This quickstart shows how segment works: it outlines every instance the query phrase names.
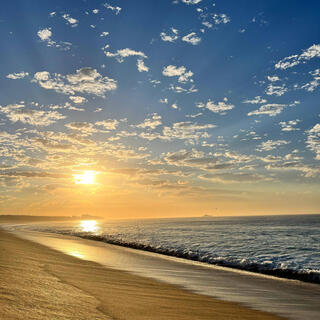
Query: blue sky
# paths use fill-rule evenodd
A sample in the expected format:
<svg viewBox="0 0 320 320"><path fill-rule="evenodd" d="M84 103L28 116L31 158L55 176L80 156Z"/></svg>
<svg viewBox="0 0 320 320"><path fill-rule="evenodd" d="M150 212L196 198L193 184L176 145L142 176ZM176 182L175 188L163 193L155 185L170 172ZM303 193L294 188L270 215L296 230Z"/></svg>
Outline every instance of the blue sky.
<svg viewBox="0 0 320 320"><path fill-rule="evenodd" d="M313 213L319 211L320 112L319 107L320 69L319 18L320 2L282 1L136 0L110 0L108 1L12 1L3 3L0 15L0 38L2 42L0 81L0 139L1 143L0 202L2 212L49 213L62 214L62 204L65 212L90 212L115 217L114 210L120 212L119 216L153 216L148 212L157 206L156 216L193 215L203 214ZM96 182L90 186L75 186L74 175L88 170L96 173Z"/></svg>

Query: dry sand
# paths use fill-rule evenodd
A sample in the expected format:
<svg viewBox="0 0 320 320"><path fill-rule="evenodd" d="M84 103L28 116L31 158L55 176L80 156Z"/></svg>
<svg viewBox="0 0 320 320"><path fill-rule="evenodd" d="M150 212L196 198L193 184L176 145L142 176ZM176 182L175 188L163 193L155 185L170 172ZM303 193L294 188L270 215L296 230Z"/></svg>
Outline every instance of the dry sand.
<svg viewBox="0 0 320 320"><path fill-rule="evenodd" d="M13 319L56 319L89 319L126 319L130 320L173 319L213 319L217 320L246 319L255 319L268 320L285 319L278 316L250 309L239 304L216 300L210 297L193 293L172 285L167 284L114 269L109 269L93 262L77 259L33 242L21 239L9 233L0 230L0 320Z"/></svg>

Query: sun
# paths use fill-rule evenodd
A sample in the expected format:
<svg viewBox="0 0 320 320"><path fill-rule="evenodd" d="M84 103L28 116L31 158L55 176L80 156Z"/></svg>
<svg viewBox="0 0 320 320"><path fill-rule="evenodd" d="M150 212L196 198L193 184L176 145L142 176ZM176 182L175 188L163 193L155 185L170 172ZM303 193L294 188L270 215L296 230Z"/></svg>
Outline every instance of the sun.
<svg viewBox="0 0 320 320"><path fill-rule="evenodd" d="M75 183L78 184L93 184L95 180L95 172L93 171L85 171L81 174L76 174L74 175Z"/></svg>

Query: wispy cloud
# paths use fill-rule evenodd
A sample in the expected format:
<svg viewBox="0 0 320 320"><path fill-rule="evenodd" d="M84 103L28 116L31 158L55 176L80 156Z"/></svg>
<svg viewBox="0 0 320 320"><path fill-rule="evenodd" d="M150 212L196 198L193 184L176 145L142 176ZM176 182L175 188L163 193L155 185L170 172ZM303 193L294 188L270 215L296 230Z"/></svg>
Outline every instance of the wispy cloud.
<svg viewBox="0 0 320 320"><path fill-rule="evenodd" d="M122 49L118 50L114 53L104 50L104 52L107 57L112 57L116 58L118 62L122 63L123 62L125 58L132 56L137 56L143 58L147 58L147 56L141 51L136 51L129 48L124 48L126 49Z"/></svg>
<svg viewBox="0 0 320 320"><path fill-rule="evenodd" d="M137 67L139 72L147 72L149 71L149 67L146 66L144 62L144 60L140 59L138 59L137 62Z"/></svg>
<svg viewBox="0 0 320 320"><path fill-rule="evenodd" d="M319 160L320 160L320 123L316 123L312 128L307 131L308 136L307 139L307 145L310 150L316 154L316 159Z"/></svg>
<svg viewBox="0 0 320 320"><path fill-rule="evenodd" d="M76 70L75 74L62 75L57 73L51 74L47 71L43 71L35 73L32 81L36 83L43 88L49 90L54 90L54 91L66 94L85 93L91 94L99 96L104 96L108 92L117 89L117 82L110 78L104 77L93 68L88 67Z"/></svg>
<svg viewBox="0 0 320 320"><path fill-rule="evenodd" d="M275 64L275 68L284 70L298 65L301 63L305 62L314 58L320 58L320 44L314 44L300 54L296 54L286 57Z"/></svg>
<svg viewBox="0 0 320 320"><path fill-rule="evenodd" d="M38 110L26 108L24 104L13 104L15 105L0 106L0 112L6 115L6 116L12 123L19 122L36 126L47 126L54 123L59 120L67 117L55 111L48 111Z"/></svg>
<svg viewBox="0 0 320 320"><path fill-rule="evenodd" d="M258 148L257 150L262 152L263 151L270 151L275 149L280 146L288 144L290 142L283 140L267 140L269 141L262 142Z"/></svg>
<svg viewBox="0 0 320 320"><path fill-rule="evenodd" d="M248 116L261 115L267 115L271 117L275 116L279 114L283 111L283 109L289 106L289 107L293 107L301 102L297 101L294 101L296 102L286 105L288 104L278 104L272 103L274 104L268 104L262 105L259 109L252 111L248 113Z"/></svg>
<svg viewBox="0 0 320 320"><path fill-rule="evenodd" d="M193 45L197 45L201 42L201 38L198 36L197 35L195 32L192 32L186 35L187 36L182 37L182 41L189 43Z"/></svg>
<svg viewBox="0 0 320 320"><path fill-rule="evenodd" d="M160 35L162 41L169 42L174 42L179 38L178 33L179 33L178 30L172 27L169 29L171 30L170 34L165 32L161 32Z"/></svg>
<svg viewBox="0 0 320 320"><path fill-rule="evenodd" d="M212 112L224 115L228 112L226 111L232 110L235 106L232 104L228 103L228 99L226 98L223 99L225 100L215 103L210 100L206 103L198 103L197 106L199 108L205 108L211 111Z"/></svg>
<svg viewBox="0 0 320 320"><path fill-rule="evenodd" d="M120 14L120 13L122 9L121 7L117 6L113 6L108 3L106 3L102 5L107 9L111 10L113 12L117 15Z"/></svg>
<svg viewBox="0 0 320 320"><path fill-rule="evenodd" d="M38 37L42 40L41 41L46 43L48 47L53 47L57 48L61 50L70 50L72 44L69 42L57 42L53 40L52 39L52 33L51 28L43 28L45 29L40 29L37 33Z"/></svg>
<svg viewBox="0 0 320 320"><path fill-rule="evenodd" d="M6 76L6 78L15 80L17 79L21 79L26 77L30 74L27 72L22 71L22 72L15 73L9 74Z"/></svg>
<svg viewBox="0 0 320 320"><path fill-rule="evenodd" d="M69 24L73 27L77 27L78 25L78 20L76 19L71 17L70 14L63 14L62 16L68 23Z"/></svg>
<svg viewBox="0 0 320 320"><path fill-rule="evenodd" d="M183 66L179 67L173 65L169 65L165 67L164 66L162 73L164 76L169 77L178 77L178 82L184 83L189 82L193 82L192 78L191 77L193 76L193 72L191 71L187 71L186 67Z"/></svg>

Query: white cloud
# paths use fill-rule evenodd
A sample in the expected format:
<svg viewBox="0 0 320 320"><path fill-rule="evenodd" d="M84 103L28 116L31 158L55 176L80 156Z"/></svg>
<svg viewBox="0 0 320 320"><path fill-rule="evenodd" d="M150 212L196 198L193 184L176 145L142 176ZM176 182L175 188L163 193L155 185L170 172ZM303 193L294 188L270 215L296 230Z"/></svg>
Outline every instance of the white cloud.
<svg viewBox="0 0 320 320"><path fill-rule="evenodd" d="M275 76L267 76L268 80L272 82L275 82L280 80L278 76L274 75Z"/></svg>
<svg viewBox="0 0 320 320"><path fill-rule="evenodd" d="M125 60L123 59L132 56L138 56L143 58L147 58L147 57L144 53L140 51L136 51L129 48L124 48L126 49L121 49L114 53L108 51L104 51L105 55L108 57L115 57L119 63L121 63Z"/></svg>
<svg viewBox="0 0 320 320"><path fill-rule="evenodd" d="M284 140L267 140L269 141L262 142L258 148L256 149L261 152L264 151L270 151L275 149L280 146L289 144L289 142Z"/></svg>
<svg viewBox="0 0 320 320"><path fill-rule="evenodd" d="M230 22L232 20L225 14L213 14L213 17L212 15L215 24L226 24Z"/></svg>
<svg viewBox="0 0 320 320"><path fill-rule="evenodd" d="M209 28L209 29L213 27L213 24L207 21L203 21L202 24L203 25L208 28Z"/></svg>
<svg viewBox="0 0 320 320"><path fill-rule="evenodd" d="M204 113L200 112L196 114L189 114L191 115L186 114L185 116L188 118L195 118L200 116Z"/></svg>
<svg viewBox="0 0 320 320"><path fill-rule="evenodd" d="M288 132L291 131L297 131L301 129L294 127L295 126L301 121L298 119L295 120L291 120L287 122L283 121L279 123L282 128L281 130L284 131Z"/></svg>
<svg viewBox="0 0 320 320"><path fill-rule="evenodd" d="M7 78L12 79L14 80L19 79L21 79L29 75L29 73L27 72L23 72L25 71L17 73L9 74L5 77Z"/></svg>
<svg viewBox="0 0 320 320"><path fill-rule="evenodd" d="M187 35L182 38L182 41L184 41L193 45L196 45L200 43L201 42L201 38L197 36L195 32L193 32Z"/></svg>
<svg viewBox="0 0 320 320"><path fill-rule="evenodd" d="M143 60L142 59L138 59L137 62L137 67L139 72L148 72L149 70L149 68L145 65Z"/></svg>
<svg viewBox="0 0 320 320"><path fill-rule="evenodd" d="M73 111L85 111L85 109L77 107L76 107L72 105L68 102L67 102L63 105L50 105L47 107L51 110L65 109Z"/></svg>
<svg viewBox="0 0 320 320"><path fill-rule="evenodd" d="M276 116L276 115L281 113L284 108L288 106L285 104L265 104L267 105L263 105L257 110L252 111L248 113L248 116L259 115L263 115Z"/></svg>
<svg viewBox="0 0 320 320"><path fill-rule="evenodd" d="M46 28L38 31L37 34L40 39L47 44L48 47L55 47L61 50L69 50L72 44L69 42L57 42L51 39L52 33L51 28Z"/></svg>
<svg viewBox="0 0 320 320"><path fill-rule="evenodd" d="M308 90L306 91L313 92L320 84L320 69L317 69L308 73L313 76L313 80L305 84L300 88L305 89Z"/></svg>
<svg viewBox="0 0 320 320"><path fill-rule="evenodd" d="M76 131L81 131L81 134L86 135L90 135L93 133L97 132L97 129L95 129L92 123L86 122L72 122L64 125L69 129Z"/></svg>
<svg viewBox="0 0 320 320"><path fill-rule="evenodd" d="M163 75L170 77L176 76L180 76L182 75L186 72L186 68L184 66L178 67L177 67L173 65L169 65L163 69Z"/></svg>
<svg viewBox="0 0 320 320"><path fill-rule="evenodd" d="M23 123L38 126L47 126L54 123L58 120L66 118L66 117L59 113L55 111L49 111L35 110L26 108L24 104L16 104L12 105L8 105L4 107L0 106L0 112L4 113L10 121L14 123L19 121Z"/></svg>
<svg viewBox="0 0 320 320"><path fill-rule="evenodd" d="M159 102L164 104L168 104L168 99L166 98L162 98L164 99L160 99Z"/></svg>
<svg viewBox="0 0 320 320"><path fill-rule="evenodd" d="M110 130L115 130L117 127L119 123L119 121L115 119L109 119L107 120L99 121L95 123L95 124L99 126L103 126L105 129Z"/></svg>
<svg viewBox="0 0 320 320"><path fill-rule="evenodd" d="M172 83L169 88L169 90L171 90L177 93L186 93L188 94L193 93L198 91L198 88L197 90L193 84L190 88L187 88L189 89L183 88L180 86L174 86Z"/></svg>
<svg viewBox="0 0 320 320"><path fill-rule="evenodd" d="M200 124L194 123L190 121L180 122L174 123L172 127L163 127L162 133L154 132L153 133L149 132L144 132L138 135L143 139L152 140L159 139L164 140L171 141L175 139L183 140L187 140L190 144L194 144L194 140L195 141L201 138L209 138L210 136L205 130L214 128L217 126L213 124Z"/></svg>
<svg viewBox="0 0 320 320"><path fill-rule="evenodd" d="M307 143L308 148L316 154L316 158L314 159L320 160L320 123L314 125L311 129L307 131L308 136L307 140L306 144Z"/></svg>
<svg viewBox="0 0 320 320"><path fill-rule="evenodd" d="M79 96L71 96L68 98L74 102L74 103L79 104L86 102L86 98Z"/></svg>
<svg viewBox="0 0 320 320"><path fill-rule="evenodd" d="M103 4L104 7L112 11L117 15L121 12L122 8L118 6L113 6L107 3Z"/></svg>
<svg viewBox="0 0 320 320"><path fill-rule="evenodd" d="M63 14L62 16L72 27L76 27L78 24L78 20L73 18L68 14Z"/></svg>
<svg viewBox="0 0 320 320"><path fill-rule="evenodd" d="M279 114L283 111L283 109L289 106L289 107L293 107L301 103L298 101L294 101L294 102L288 105L286 104L270 104L262 105L259 109L252 111L248 113L248 116L259 115L264 115L275 116Z"/></svg>
<svg viewBox="0 0 320 320"><path fill-rule="evenodd" d="M166 42L172 42L176 41L179 37L178 34L178 30L172 27L171 28L171 34L168 34L164 32L161 32L160 35L161 39Z"/></svg>
<svg viewBox="0 0 320 320"><path fill-rule="evenodd" d="M320 44L314 44L307 49L303 51L300 55L298 54L293 55L286 57L275 64L275 68L284 70L295 66L306 61L308 61L314 58L320 58Z"/></svg>
<svg viewBox="0 0 320 320"><path fill-rule="evenodd" d="M287 90L288 89L284 86L286 85L278 85L280 86L273 85L272 83L268 85L266 92L267 95L271 95L282 96Z"/></svg>
<svg viewBox="0 0 320 320"><path fill-rule="evenodd" d="M50 39L52 35L51 28L44 28L46 29L42 29L37 32L38 37L43 41L45 41L50 40Z"/></svg>
<svg viewBox="0 0 320 320"><path fill-rule="evenodd" d="M320 171L319 167L315 166L301 164L303 163L296 161L285 161L281 163L272 163L267 165L266 168L268 170L279 170L283 172L284 170L288 171L292 171L293 170L303 172L305 177L314 177L318 175L319 175Z"/></svg>
<svg viewBox="0 0 320 320"><path fill-rule="evenodd" d="M192 5L200 3L202 0L181 0L182 2L188 5Z"/></svg>
<svg viewBox="0 0 320 320"><path fill-rule="evenodd" d="M224 101L219 102L215 103L210 100L206 103L198 103L197 106L199 108L205 108L215 113L220 113L218 114L225 115L226 113L226 111L232 110L234 107L234 105L227 103L229 99L225 98L224 97Z"/></svg>
<svg viewBox="0 0 320 320"><path fill-rule="evenodd" d="M34 78L32 81L38 84L45 89L52 90L66 94L70 94L74 95L76 92L83 93L87 93L95 95L104 97L107 92L117 89L117 82L110 78L104 77L100 74L93 68L88 67L86 68L82 68L77 70L75 74L64 75L53 73L55 74L50 74L49 72L45 71L35 73Z"/></svg>
<svg viewBox="0 0 320 320"><path fill-rule="evenodd" d="M254 104L262 104L267 102L267 100L262 98L260 97L262 96L256 96L256 97L250 100L248 99L243 101L243 103Z"/></svg>
<svg viewBox="0 0 320 320"><path fill-rule="evenodd" d="M158 126L162 124L162 117L156 113L154 113L151 118L146 118L143 123L142 123L136 126L139 128L147 128L154 129Z"/></svg>
<svg viewBox="0 0 320 320"><path fill-rule="evenodd" d="M152 80L150 80L150 82L153 86L154 87L155 87L161 84L161 81L154 79Z"/></svg>
<svg viewBox="0 0 320 320"><path fill-rule="evenodd" d="M189 81L192 82L194 81L190 78L193 76L193 72L189 71L187 71L186 67L183 66L179 67L172 65L168 65L168 66L163 68L162 74L165 76L170 77L178 77L178 81L182 83L185 83Z"/></svg>
<svg viewBox="0 0 320 320"><path fill-rule="evenodd" d="M164 127L163 131L163 135L165 139L169 140L176 139L186 139L190 141L197 140L200 138L207 138L211 136L206 132L202 132L205 130L210 129L217 127L213 124L200 124L194 123L190 121L186 121L184 122L180 122L174 123L172 127Z"/></svg>

